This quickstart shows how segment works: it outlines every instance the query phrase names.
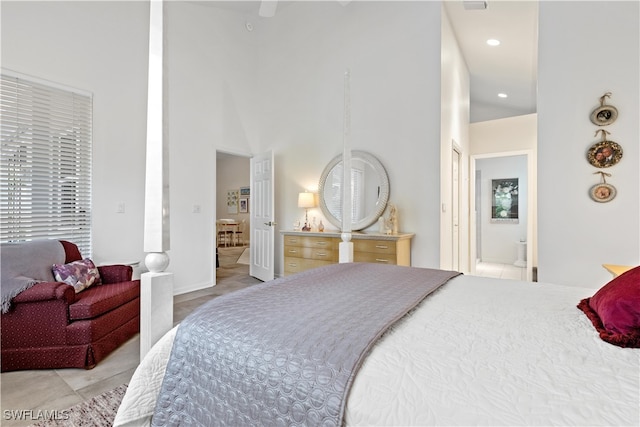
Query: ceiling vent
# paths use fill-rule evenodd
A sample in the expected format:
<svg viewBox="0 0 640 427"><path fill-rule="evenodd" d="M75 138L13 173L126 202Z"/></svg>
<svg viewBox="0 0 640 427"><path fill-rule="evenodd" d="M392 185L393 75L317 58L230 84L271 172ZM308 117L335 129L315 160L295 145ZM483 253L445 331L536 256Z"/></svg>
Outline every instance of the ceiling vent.
<svg viewBox="0 0 640 427"><path fill-rule="evenodd" d="M475 0L464 0L463 5L465 10L485 10L487 7L487 1Z"/></svg>

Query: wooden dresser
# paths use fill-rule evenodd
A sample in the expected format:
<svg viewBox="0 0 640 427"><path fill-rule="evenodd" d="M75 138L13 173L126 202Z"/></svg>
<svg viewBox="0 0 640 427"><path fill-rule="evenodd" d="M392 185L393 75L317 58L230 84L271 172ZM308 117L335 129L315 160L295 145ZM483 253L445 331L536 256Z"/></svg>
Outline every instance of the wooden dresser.
<svg viewBox="0 0 640 427"><path fill-rule="evenodd" d="M296 231L280 231L284 239L284 276L326 265L337 263L339 259L338 249L341 238L339 232L320 232L316 233ZM410 243L414 234L402 233L395 235L387 235L376 233L354 232L351 239L354 244L354 262L363 262L380 263L409 266L411 262Z"/></svg>

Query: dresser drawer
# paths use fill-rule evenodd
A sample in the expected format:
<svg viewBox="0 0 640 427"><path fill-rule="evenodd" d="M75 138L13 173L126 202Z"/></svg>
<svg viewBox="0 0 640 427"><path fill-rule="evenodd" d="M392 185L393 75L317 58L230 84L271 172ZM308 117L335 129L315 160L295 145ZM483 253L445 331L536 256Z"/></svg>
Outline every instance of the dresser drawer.
<svg viewBox="0 0 640 427"><path fill-rule="evenodd" d="M284 248L284 256L289 257L304 258L318 260L336 261L338 258L337 251L333 250L331 247L327 248L319 247L310 247L292 246L286 245Z"/></svg>
<svg viewBox="0 0 640 427"><path fill-rule="evenodd" d="M377 263L381 264L396 265L397 263L397 258L395 254L376 253L366 252L354 252L354 262Z"/></svg>
<svg viewBox="0 0 640 427"><path fill-rule="evenodd" d="M335 248L336 240L330 237L299 236L285 236L284 241L284 246L293 246L313 248L322 248L333 249Z"/></svg>
<svg viewBox="0 0 640 427"><path fill-rule="evenodd" d="M314 268L337 263L339 259L339 244L341 240L340 234L335 232L329 233L310 233L297 231L284 234L283 244L284 276ZM405 233L396 236L370 235L354 233L351 240L354 246L354 262L376 263L392 265L402 265L407 266L411 264L410 249L410 243L413 235Z"/></svg>
<svg viewBox="0 0 640 427"><path fill-rule="evenodd" d="M332 261L315 260L303 258L291 257L284 257L284 271L285 275L293 274L314 268L315 268L336 263Z"/></svg>
<svg viewBox="0 0 640 427"><path fill-rule="evenodd" d="M354 240L354 253L358 253L363 252L363 253L386 254L390 254L392 255L396 253L396 242L392 241L384 240L373 240L364 239L360 240Z"/></svg>

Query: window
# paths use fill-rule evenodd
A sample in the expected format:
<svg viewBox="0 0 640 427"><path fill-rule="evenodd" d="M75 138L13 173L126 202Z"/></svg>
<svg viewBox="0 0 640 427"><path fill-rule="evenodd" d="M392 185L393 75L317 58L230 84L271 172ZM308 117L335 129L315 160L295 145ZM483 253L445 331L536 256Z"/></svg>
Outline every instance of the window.
<svg viewBox="0 0 640 427"><path fill-rule="evenodd" d="M1 149L0 172L0 242L16 242L47 238L53 238L73 241L84 256L91 256L91 204L92 96L77 91L2 72L0 76L0 109Z"/></svg>

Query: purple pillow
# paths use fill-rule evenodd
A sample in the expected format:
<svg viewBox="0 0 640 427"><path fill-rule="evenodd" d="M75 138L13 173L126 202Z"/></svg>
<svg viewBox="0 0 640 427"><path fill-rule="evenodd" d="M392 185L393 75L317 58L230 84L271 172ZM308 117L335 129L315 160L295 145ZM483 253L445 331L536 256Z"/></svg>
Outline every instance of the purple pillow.
<svg viewBox="0 0 640 427"><path fill-rule="evenodd" d="M613 279L599 290L590 298L583 299L578 306L587 316L591 321L603 340L618 346L640 348L640 265Z"/></svg>
<svg viewBox="0 0 640 427"><path fill-rule="evenodd" d="M87 288L93 285L97 285L101 283L100 276L98 270L94 264L90 259L86 258L86 259L76 261L66 264L53 264L52 271L54 276L57 281L66 283L74 287L76 294Z"/></svg>

